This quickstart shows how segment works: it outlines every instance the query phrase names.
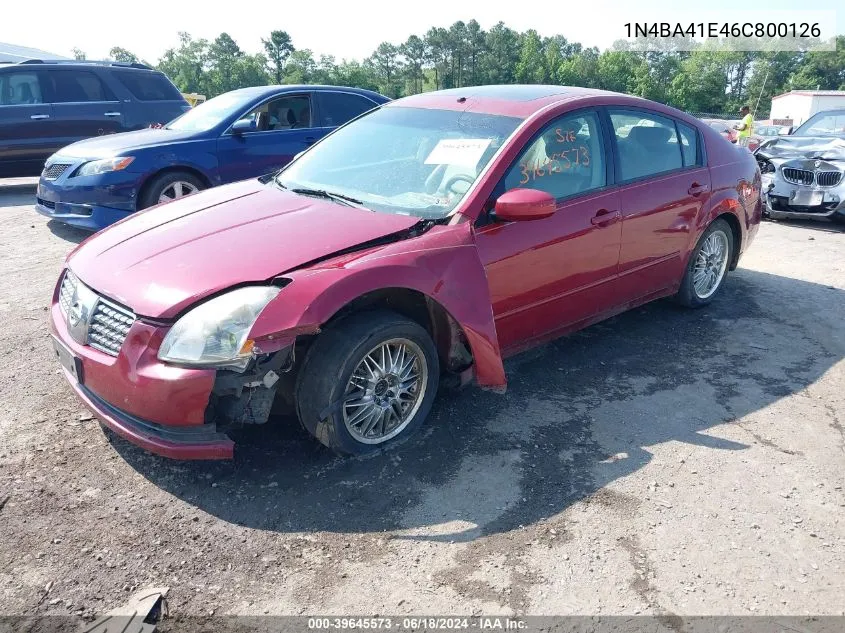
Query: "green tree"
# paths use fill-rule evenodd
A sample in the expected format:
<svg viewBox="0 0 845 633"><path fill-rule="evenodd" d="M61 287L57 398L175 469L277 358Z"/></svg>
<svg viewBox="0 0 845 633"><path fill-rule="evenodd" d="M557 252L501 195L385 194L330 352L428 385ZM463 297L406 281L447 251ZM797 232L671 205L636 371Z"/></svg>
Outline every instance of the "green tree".
<svg viewBox="0 0 845 633"><path fill-rule="evenodd" d="M269 39L262 39L262 43L268 60L268 68L277 84L283 83L285 63L289 57L295 50L290 37L287 31L275 30L270 33Z"/></svg>
<svg viewBox="0 0 845 633"><path fill-rule="evenodd" d="M672 79L668 93L669 102L676 107L693 112L710 113L718 113L726 111L728 84L728 60L720 53L694 51L689 57L679 63L678 70Z"/></svg>
<svg viewBox="0 0 845 633"><path fill-rule="evenodd" d="M494 84L507 84L514 83L516 79L516 66L520 51L520 42L518 33L506 26L503 22L499 22L487 32L485 39L486 44L484 57L482 61L482 70L484 81Z"/></svg>
<svg viewBox="0 0 845 633"><path fill-rule="evenodd" d="M599 69L599 59L598 50L594 48L582 49L562 62L558 70L558 81L564 85L574 85L593 88L601 88Z"/></svg>
<svg viewBox="0 0 845 633"><path fill-rule="evenodd" d="M602 53L558 34L543 38L533 29L520 34L500 21L485 33L476 20L454 22L449 28L431 27L424 36L412 35L402 44L383 42L365 61L347 60L338 63L332 55L322 55L317 61L310 50L297 51L286 31L272 31L260 55L244 53L230 36L224 32L211 43L180 32L178 46L167 50L157 65L185 92L200 92L210 97L231 89L275 81L285 83L324 83L363 87L396 97L432 89L483 84L552 83L601 88L629 93L696 112L722 112L735 110L742 102L755 106L758 118L767 116L772 96L793 89L845 89L845 36L838 36L836 51L747 53L701 48L683 52L677 44L646 52L633 51L629 42L621 40ZM117 46L109 53L114 60L137 61L136 55ZM84 52L74 48L74 56L84 58Z"/></svg>
<svg viewBox="0 0 845 633"><path fill-rule="evenodd" d="M633 84L633 80L638 68L645 64L644 60L633 53L626 51L606 50L599 57L597 62L598 82L602 89L620 92L631 92Z"/></svg>
<svg viewBox="0 0 845 633"><path fill-rule="evenodd" d="M138 63L139 61L138 57L126 49L119 47L114 47L110 49L109 56L112 60L119 62L132 63Z"/></svg>
<svg viewBox="0 0 845 633"><path fill-rule="evenodd" d="M383 93L388 96L393 97L401 96L399 78L402 65L399 55L399 48L388 42L383 42L378 47L374 53L368 58L367 62L373 70L377 81Z"/></svg>
<svg viewBox="0 0 845 633"><path fill-rule="evenodd" d="M317 68L317 64L310 49L302 49L300 50L295 50L289 57L285 67L284 83L291 84L302 84L311 83Z"/></svg>
<svg viewBox="0 0 845 633"><path fill-rule="evenodd" d="M425 75L423 68L426 61L427 52L425 42L419 37L412 34L400 48L400 52L405 59L405 76L410 89L405 92L408 94L416 94L422 92L424 87Z"/></svg>
<svg viewBox="0 0 845 633"><path fill-rule="evenodd" d="M477 21L473 19L466 24L465 38L466 37L465 49L466 55L466 70L465 85L476 85L483 83L482 74L482 61L486 51L486 39L485 34Z"/></svg>
<svg viewBox="0 0 845 633"><path fill-rule="evenodd" d="M532 84L533 83L541 83L544 81L545 67L542 40L535 30L530 30L522 35L520 45L518 61L516 63L516 79L518 83Z"/></svg>
<svg viewBox="0 0 845 633"><path fill-rule="evenodd" d="M427 61L433 72L435 89L440 89L446 86L445 81L449 71L450 61L449 35L445 28L432 27L426 34L424 40L427 53Z"/></svg>
<svg viewBox="0 0 845 633"><path fill-rule="evenodd" d="M845 89L845 36L836 36L836 51L813 51L806 54L801 65L789 79L790 89L806 89L839 90Z"/></svg>
<svg viewBox="0 0 845 633"><path fill-rule="evenodd" d="M209 58L210 54L208 42L204 39L194 40L187 32L181 32L179 36L180 40L179 46L167 50L159 62L158 68L172 80L182 92L196 92L211 97L218 94L210 83L208 72L210 65Z"/></svg>

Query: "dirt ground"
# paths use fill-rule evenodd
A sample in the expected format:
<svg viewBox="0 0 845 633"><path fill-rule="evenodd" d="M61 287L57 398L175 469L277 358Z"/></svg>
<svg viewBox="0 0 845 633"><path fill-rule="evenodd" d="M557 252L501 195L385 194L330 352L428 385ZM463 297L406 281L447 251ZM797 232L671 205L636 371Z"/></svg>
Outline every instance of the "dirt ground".
<svg viewBox="0 0 845 633"><path fill-rule="evenodd" d="M234 462L177 463L150 455L105 432L71 393L48 349L46 310L64 256L85 235L47 222L34 212L32 188L0 189L2 356L0 387L0 614L99 614L120 605L138 588L170 586L170 614L677 614L844 614L845 600L845 232L829 224L767 224L714 305L694 312L660 301L508 361L510 388L504 396L471 389L441 397L422 434L396 451L363 461L336 459L286 418L241 434Z"/></svg>

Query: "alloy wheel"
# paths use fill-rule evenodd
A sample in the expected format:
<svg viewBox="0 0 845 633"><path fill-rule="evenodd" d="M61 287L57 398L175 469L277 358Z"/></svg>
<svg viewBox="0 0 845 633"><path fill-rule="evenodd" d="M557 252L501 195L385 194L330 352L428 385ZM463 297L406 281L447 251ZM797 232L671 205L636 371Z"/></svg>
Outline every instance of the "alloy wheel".
<svg viewBox="0 0 845 633"><path fill-rule="evenodd" d="M188 182L182 181L177 181L170 184L163 189L159 196L158 202L163 203L178 199L197 192L199 189L194 185Z"/></svg>
<svg viewBox="0 0 845 633"><path fill-rule="evenodd" d="M409 339L396 338L381 343L368 352L357 365L346 386L342 406L343 419L347 430L356 441L368 444L377 444L387 441L402 432L417 412L423 401L428 380L428 369L424 353L418 345Z"/></svg>
<svg viewBox="0 0 845 633"><path fill-rule="evenodd" d="M693 267L693 286L696 296L700 299L707 299L716 292L726 272L729 254L729 241L727 235L722 230L717 230L708 235L698 252Z"/></svg>

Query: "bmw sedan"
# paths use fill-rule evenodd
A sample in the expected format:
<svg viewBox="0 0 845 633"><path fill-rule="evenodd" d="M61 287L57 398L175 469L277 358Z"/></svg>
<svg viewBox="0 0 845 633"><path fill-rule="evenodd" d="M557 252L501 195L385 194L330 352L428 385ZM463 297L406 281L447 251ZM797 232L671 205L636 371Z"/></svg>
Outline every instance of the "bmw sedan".
<svg viewBox="0 0 845 633"><path fill-rule="evenodd" d="M78 228L96 231L142 209L189 195L210 187L271 173L285 165L296 155L340 125L388 100L380 94L360 89L328 86L295 86L289 85L239 89L216 97L190 110L163 127L98 137L74 143L58 151L47 160L38 185L36 210L43 215Z"/></svg>
<svg viewBox="0 0 845 633"><path fill-rule="evenodd" d="M317 440L341 454L365 454L406 439L425 422L441 384L469 383L498 392L506 388L505 357L658 298L671 297L693 309L713 302L757 232L761 216L760 173L751 153L726 142L709 126L677 110L638 98L589 89L534 85L463 88L413 96L391 102L343 126L293 160L273 178L242 181L149 209L90 238L69 255L55 289L51 312L52 342L66 380L106 426L149 451L174 458L230 458L234 452L229 430L287 420L269 415L274 404L288 407Z"/></svg>

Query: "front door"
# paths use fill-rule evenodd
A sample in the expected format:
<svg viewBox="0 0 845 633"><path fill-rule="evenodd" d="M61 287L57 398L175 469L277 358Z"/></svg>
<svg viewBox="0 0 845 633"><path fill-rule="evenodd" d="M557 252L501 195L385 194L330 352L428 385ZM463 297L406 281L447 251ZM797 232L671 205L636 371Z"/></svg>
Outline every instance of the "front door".
<svg viewBox="0 0 845 633"><path fill-rule="evenodd" d="M223 183L258 177L276 171L291 161L294 156L308 147L324 134L313 122L311 92L286 95L274 98L254 108L240 117L239 121L246 120L250 122L251 130L237 134L228 129L218 140L218 154L221 178Z"/></svg>
<svg viewBox="0 0 845 633"><path fill-rule="evenodd" d="M672 287L682 279L686 254L699 212L710 196L710 174L704 163L697 133L691 126L646 110L610 110L609 114L615 135L618 158L618 180L623 185L621 189L622 234L619 267L620 299L624 302L633 302Z"/></svg>
<svg viewBox="0 0 845 633"><path fill-rule="evenodd" d="M501 192L521 187L546 191L557 198L557 211L552 217L534 221L506 222L490 221L478 228L476 234L477 247L487 275L500 346L504 354L517 351L567 328L598 316L615 306L614 290L620 246L621 228L618 192L607 190L607 163L599 118L595 111L587 110L565 115L545 127L527 146L505 176L497 191Z"/></svg>
<svg viewBox="0 0 845 633"><path fill-rule="evenodd" d="M56 144L51 140L50 123L53 108L44 101L39 73L29 70L17 72L8 72L0 74L0 177L33 176L40 174L46 158L57 149Z"/></svg>

